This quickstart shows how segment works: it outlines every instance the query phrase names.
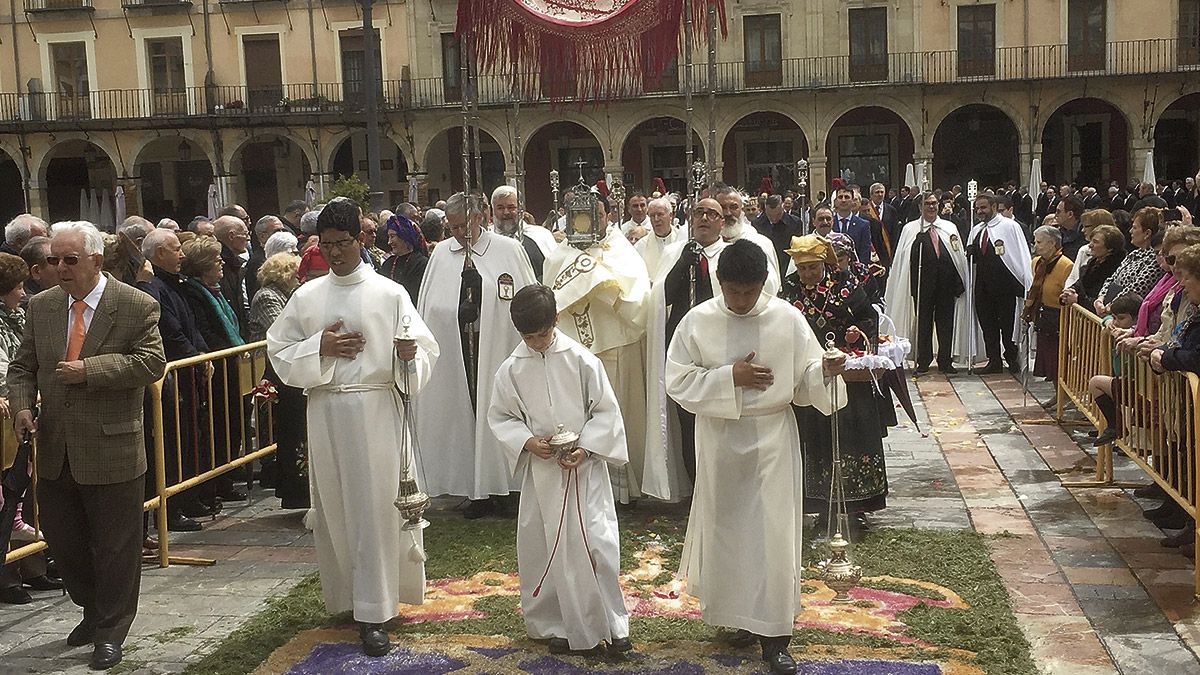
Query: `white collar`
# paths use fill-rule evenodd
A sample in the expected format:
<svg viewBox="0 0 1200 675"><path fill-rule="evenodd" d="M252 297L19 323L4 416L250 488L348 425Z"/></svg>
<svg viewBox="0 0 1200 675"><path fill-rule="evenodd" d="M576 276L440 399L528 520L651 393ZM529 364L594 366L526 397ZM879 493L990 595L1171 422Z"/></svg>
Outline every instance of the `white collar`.
<svg viewBox="0 0 1200 675"><path fill-rule="evenodd" d="M107 276L102 273L97 283L91 291L82 299L89 309L94 311L98 308L98 304L102 296L107 284ZM68 304L68 309L76 298L71 298L72 302Z"/></svg>

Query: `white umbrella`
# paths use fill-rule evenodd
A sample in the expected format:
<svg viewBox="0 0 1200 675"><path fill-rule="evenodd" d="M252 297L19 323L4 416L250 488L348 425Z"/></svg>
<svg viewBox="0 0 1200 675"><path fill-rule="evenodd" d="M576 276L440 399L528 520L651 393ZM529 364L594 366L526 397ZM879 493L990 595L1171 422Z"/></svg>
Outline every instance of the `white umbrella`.
<svg viewBox="0 0 1200 675"><path fill-rule="evenodd" d="M1157 183L1156 178L1154 164L1154 154L1153 149L1147 152L1144 172L1142 181L1153 186Z"/></svg>
<svg viewBox="0 0 1200 675"><path fill-rule="evenodd" d="M210 183L207 193L207 213L209 219L215 219L221 207L217 187L215 183Z"/></svg>
<svg viewBox="0 0 1200 675"><path fill-rule="evenodd" d="M126 216L126 198L124 188L121 186L116 187L114 202L115 200L114 213L114 223L119 224L125 220Z"/></svg>
<svg viewBox="0 0 1200 675"><path fill-rule="evenodd" d="M98 191L93 189L89 191L88 200L88 211L87 220L90 222L99 226L99 207L100 197Z"/></svg>
<svg viewBox="0 0 1200 675"><path fill-rule="evenodd" d="M1036 203L1037 196L1041 193L1042 171L1042 165L1040 157L1034 157L1031 164L1030 179L1028 192Z"/></svg>
<svg viewBox="0 0 1200 675"><path fill-rule="evenodd" d="M105 232L115 232L115 227L113 220L113 204L110 193L106 191L97 193L99 229Z"/></svg>
<svg viewBox="0 0 1200 675"><path fill-rule="evenodd" d="M306 184L304 194L304 199L308 204L312 204L315 200L316 196L316 189L314 181L310 179Z"/></svg>
<svg viewBox="0 0 1200 675"><path fill-rule="evenodd" d="M915 173L916 187L921 191L925 191L927 182L926 164L923 162L915 165Z"/></svg>
<svg viewBox="0 0 1200 675"><path fill-rule="evenodd" d="M906 165L904 177L904 186L910 188L917 187L916 177L914 165L911 162Z"/></svg>
<svg viewBox="0 0 1200 675"><path fill-rule="evenodd" d="M79 213L78 218L81 220L88 220L89 214L89 193L87 189L82 189L80 194L79 207Z"/></svg>
<svg viewBox="0 0 1200 675"><path fill-rule="evenodd" d="M410 179L409 184L409 192L408 199L409 203L416 205L418 201L418 185L416 179Z"/></svg>

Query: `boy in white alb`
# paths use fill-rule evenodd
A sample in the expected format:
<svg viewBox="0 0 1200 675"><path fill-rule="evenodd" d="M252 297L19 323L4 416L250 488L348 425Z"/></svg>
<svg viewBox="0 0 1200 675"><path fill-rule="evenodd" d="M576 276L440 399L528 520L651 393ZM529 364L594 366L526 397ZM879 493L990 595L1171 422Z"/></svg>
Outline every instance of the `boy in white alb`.
<svg viewBox="0 0 1200 675"><path fill-rule="evenodd" d="M530 285L517 292L510 305L511 318L523 341L497 370L488 416L489 426L515 465L515 474L522 480L517 536L522 611L530 637L549 640L550 653L590 650L605 642L610 653L630 651L628 614L619 584L619 535L607 464L619 466L628 462L624 427L617 401L600 360L556 328L558 316L553 290L541 285ZM548 440L560 429L580 435L574 450L556 458Z"/></svg>

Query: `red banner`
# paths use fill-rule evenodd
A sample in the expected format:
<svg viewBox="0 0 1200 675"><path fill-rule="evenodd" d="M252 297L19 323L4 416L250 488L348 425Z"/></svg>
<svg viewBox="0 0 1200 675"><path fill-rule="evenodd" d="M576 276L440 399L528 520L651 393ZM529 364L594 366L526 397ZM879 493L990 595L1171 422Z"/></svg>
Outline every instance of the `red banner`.
<svg viewBox="0 0 1200 675"><path fill-rule="evenodd" d="M456 35L472 50L480 72L489 71L513 75L516 88L527 97L546 96L554 100L609 100L620 94L636 93L659 79L680 53L680 40L684 11L693 12L693 32L700 46L705 38L709 2L716 6L721 35L725 35L725 14L723 0L460 0Z"/></svg>

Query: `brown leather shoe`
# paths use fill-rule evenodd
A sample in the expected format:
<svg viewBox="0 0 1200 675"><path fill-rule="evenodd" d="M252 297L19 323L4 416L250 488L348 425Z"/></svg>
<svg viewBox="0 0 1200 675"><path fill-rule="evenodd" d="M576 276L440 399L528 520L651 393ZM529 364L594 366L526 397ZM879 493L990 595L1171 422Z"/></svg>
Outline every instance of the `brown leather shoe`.
<svg viewBox="0 0 1200 675"><path fill-rule="evenodd" d="M159 543L158 539L152 536L147 535L144 539L143 544L143 549L150 550L159 550Z"/></svg>

